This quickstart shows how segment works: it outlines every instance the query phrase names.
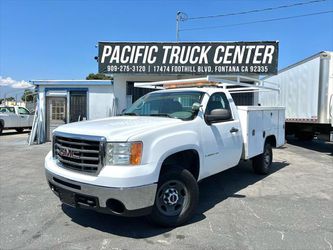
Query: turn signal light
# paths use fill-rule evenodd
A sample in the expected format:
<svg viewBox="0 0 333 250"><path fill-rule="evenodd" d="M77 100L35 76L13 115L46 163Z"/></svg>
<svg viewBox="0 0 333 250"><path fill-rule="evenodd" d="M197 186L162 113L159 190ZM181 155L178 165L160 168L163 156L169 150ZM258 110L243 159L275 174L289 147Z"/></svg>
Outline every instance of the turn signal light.
<svg viewBox="0 0 333 250"><path fill-rule="evenodd" d="M130 163L132 165L139 165L141 162L142 153L142 149L143 147L142 142L133 142L131 146Z"/></svg>

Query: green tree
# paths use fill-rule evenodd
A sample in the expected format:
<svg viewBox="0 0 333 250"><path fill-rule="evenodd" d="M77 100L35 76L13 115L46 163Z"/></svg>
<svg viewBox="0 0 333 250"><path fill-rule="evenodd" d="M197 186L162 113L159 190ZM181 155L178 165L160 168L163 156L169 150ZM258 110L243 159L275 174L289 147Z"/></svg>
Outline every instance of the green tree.
<svg viewBox="0 0 333 250"><path fill-rule="evenodd" d="M114 79L110 76L100 73L94 74L95 73L90 73L86 78L86 80L111 80Z"/></svg>
<svg viewBox="0 0 333 250"><path fill-rule="evenodd" d="M24 92L24 93L21 98L22 101L32 102L34 97L35 92L31 90L26 89Z"/></svg>
<svg viewBox="0 0 333 250"><path fill-rule="evenodd" d="M5 99L8 101L15 101L15 98L13 97L9 97Z"/></svg>
<svg viewBox="0 0 333 250"><path fill-rule="evenodd" d="M6 101L15 101L15 98L13 97L9 97L5 98L0 98L0 104L4 103Z"/></svg>

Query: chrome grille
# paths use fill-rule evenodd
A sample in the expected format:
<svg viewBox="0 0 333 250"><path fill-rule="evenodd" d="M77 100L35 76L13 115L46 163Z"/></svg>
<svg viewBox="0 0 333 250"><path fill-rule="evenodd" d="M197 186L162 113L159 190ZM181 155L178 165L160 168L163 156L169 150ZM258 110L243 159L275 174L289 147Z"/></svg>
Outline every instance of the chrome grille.
<svg viewBox="0 0 333 250"><path fill-rule="evenodd" d="M93 174L97 174L100 170L102 166L102 158L103 154L99 153L104 151L103 146L103 142L100 140L90 140L79 138L71 138L59 135L55 135L53 139L53 144L54 156L59 162L62 167L77 171Z"/></svg>

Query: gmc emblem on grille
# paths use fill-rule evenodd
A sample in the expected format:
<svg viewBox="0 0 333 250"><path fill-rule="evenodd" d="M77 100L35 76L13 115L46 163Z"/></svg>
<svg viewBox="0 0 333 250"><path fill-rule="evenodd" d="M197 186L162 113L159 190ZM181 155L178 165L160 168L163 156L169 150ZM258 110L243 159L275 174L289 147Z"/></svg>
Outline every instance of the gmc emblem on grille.
<svg viewBox="0 0 333 250"><path fill-rule="evenodd" d="M75 158L80 158L79 156L75 154L75 152L67 148L63 148L59 150L59 155L64 157Z"/></svg>

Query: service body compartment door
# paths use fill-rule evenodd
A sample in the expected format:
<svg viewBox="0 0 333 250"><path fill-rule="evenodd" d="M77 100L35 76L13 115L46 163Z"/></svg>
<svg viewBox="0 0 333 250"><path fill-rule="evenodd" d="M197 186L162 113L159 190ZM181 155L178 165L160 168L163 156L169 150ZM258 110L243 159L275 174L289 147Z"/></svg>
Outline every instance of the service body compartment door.
<svg viewBox="0 0 333 250"><path fill-rule="evenodd" d="M260 154L263 152L263 146L264 140L263 129L266 124L266 126L268 125L263 122L264 115L263 111L247 111L246 114L247 126L247 130L242 132L247 134L244 134L246 138L246 159L248 159Z"/></svg>
<svg viewBox="0 0 333 250"><path fill-rule="evenodd" d="M238 111L240 118L242 128L244 145L243 154L243 159L249 159L263 152L264 144L267 137L273 135L276 139L276 146L278 147L284 144L284 129L285 109L282 107L271 107L249 106L239 106Z"/></svg>
<svg viewBox="0 0 333 250"><path fill-rule="evenodd" d="M263 120L264 124L263 129L266 133L271 134L275 133L274 132L278 127L279 118L279 114L278 110L264 110L263 113Z"/></svg>

